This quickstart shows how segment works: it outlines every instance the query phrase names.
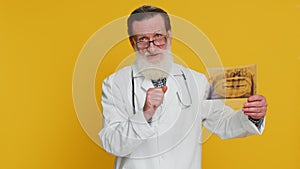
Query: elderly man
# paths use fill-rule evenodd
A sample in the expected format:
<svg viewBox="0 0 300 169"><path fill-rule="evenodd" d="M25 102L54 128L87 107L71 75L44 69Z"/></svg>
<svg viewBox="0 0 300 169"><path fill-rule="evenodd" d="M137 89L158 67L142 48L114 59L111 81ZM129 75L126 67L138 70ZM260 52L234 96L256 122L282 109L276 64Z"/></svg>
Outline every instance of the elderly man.
<svg viewBox="0 0 300 169"><path fill-rule="evenodd" d="M266 99L260 95L250 96L242 109L236 111L226 106L219 100L206 100L210 85L204 75L174 63L171 53L172 34L169 16L164 10L151 6L142 6L132 12L127 23L130 42L136 53L137 59L133 65L124 68L105 79L103 83L102 103L104 120L103 127L99 134L104 150L116 156L115 169L201 169L201 130L202 125L223 139L248 136L254 134L261 134L264 128L264 119L266 112Z"/></svg>

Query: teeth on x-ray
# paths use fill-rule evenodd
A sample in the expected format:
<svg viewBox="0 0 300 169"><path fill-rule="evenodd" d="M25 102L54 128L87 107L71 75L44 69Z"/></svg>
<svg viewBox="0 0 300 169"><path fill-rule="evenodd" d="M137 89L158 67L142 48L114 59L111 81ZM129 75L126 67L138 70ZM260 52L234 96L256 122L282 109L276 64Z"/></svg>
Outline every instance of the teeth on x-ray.
<svg viewBox="0 0 300 169"><path fill-rule="evenodd" d="M239 67L221 68L213 68L207 69L209 75L209 79L211 84L211 87L208 95L208 99L221 99L242 98L246 98L256 93L256 65L250 65L246 66Z"/></svg>

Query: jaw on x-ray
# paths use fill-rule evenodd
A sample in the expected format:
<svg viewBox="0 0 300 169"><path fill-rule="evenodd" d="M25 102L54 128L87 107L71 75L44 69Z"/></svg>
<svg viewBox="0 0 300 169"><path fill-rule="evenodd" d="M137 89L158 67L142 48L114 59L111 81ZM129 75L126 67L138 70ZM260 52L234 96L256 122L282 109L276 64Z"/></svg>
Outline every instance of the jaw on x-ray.
<svg viewBox="0 0 300 169"><path fill-rule="evenodd" d="M256 94L256 65L249 65L240 67L216 68L211 68L207 69L208 77L209 75L209 80L211 85L207 100L208 99L228 99L247 98L252 95Z"/></svg>

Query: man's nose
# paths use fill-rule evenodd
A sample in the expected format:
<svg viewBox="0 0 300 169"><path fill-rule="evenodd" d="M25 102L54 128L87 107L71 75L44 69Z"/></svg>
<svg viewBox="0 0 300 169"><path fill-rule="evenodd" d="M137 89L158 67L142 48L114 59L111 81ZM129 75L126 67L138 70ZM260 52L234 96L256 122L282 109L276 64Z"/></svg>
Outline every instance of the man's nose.
<svg viewBox="0 0 300 169"><path fill-rule="evenodd" d="M154 41L149 41L149 47L147 49L149 52L153 52L158 48L155 44L154 46Z"/></svg>

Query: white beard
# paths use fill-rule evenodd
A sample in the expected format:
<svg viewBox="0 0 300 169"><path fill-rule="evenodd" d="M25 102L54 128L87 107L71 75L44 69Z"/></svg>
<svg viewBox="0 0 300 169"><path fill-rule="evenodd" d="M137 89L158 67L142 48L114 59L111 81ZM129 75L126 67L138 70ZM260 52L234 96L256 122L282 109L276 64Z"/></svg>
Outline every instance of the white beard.
<svg viewBox="0 0 300 169"><path fill-rule="evenodd" d="M138 52L136 52L137 58L136 63L137 61L137 65L138 71L139 72L147 79L152 80L156 80L166 78L170 73L172 66L173 61L173 57L170 49L164 50L159 49L158 48L157 53L161 53L163 55L161 58L153 59L152 57L151 62L148 59L147 61L147 56L150 54L147 52L144 54L142 54Z"/></svg>

